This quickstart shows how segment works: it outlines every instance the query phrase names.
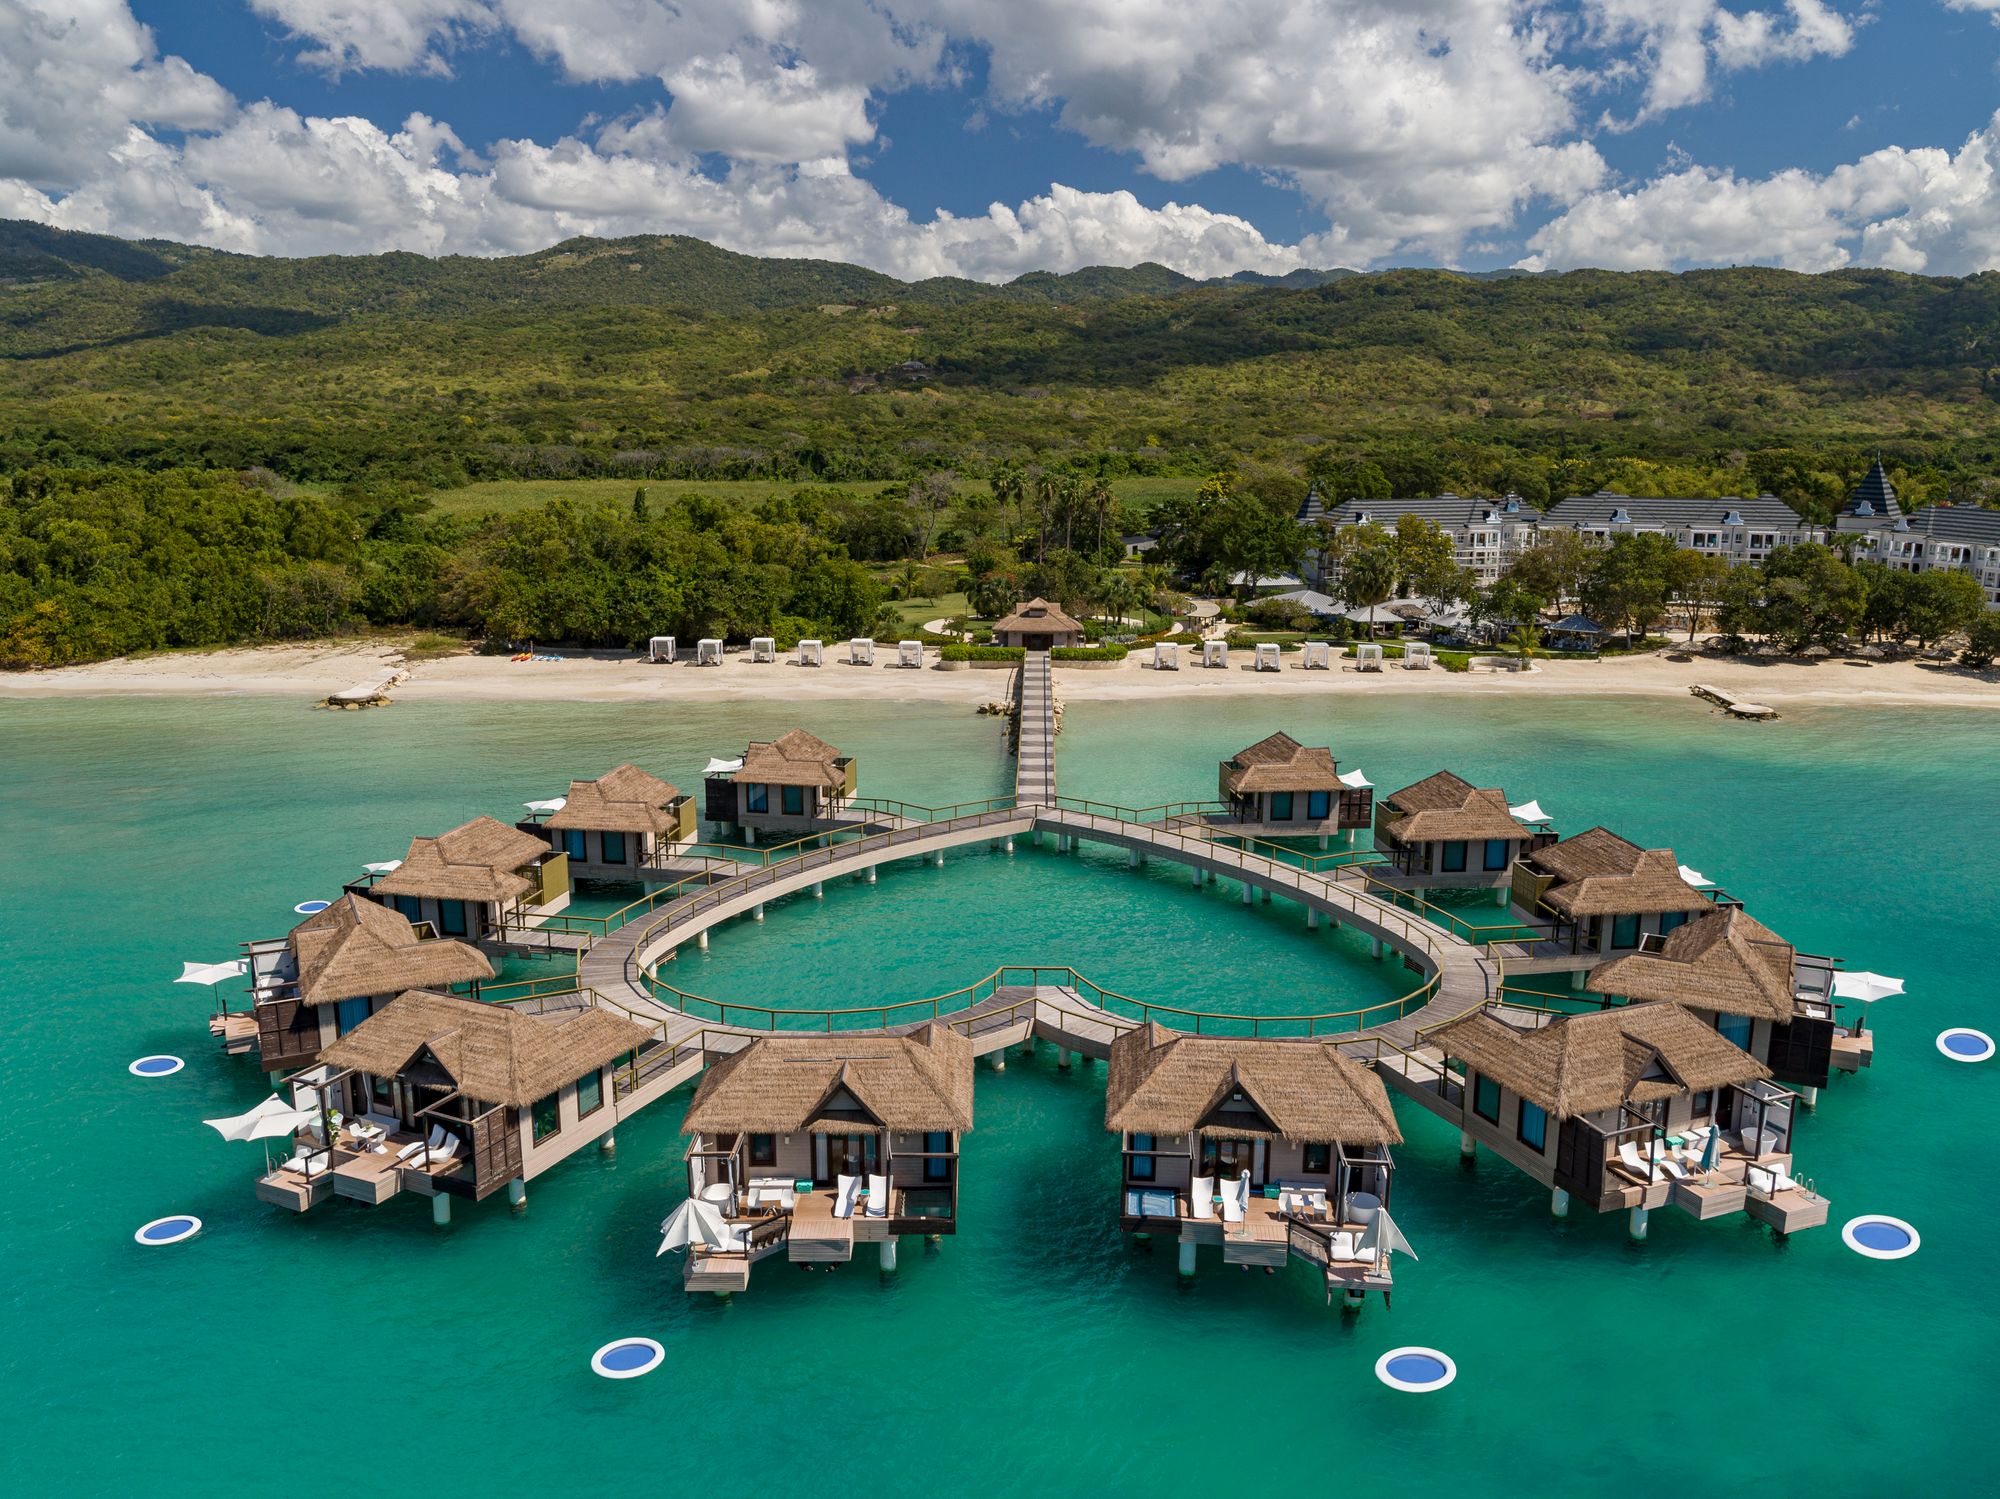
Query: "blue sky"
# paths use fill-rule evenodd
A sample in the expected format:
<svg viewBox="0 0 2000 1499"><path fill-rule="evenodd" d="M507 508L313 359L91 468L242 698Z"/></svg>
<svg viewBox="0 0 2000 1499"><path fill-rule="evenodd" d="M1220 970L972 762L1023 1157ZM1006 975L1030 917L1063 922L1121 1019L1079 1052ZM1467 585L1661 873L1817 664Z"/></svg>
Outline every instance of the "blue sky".
<svg viewBox="0 0 2000 1499"><path fill-rule="evenodd" d="M397 249L511 254L581 233L689 232L752 252L849 258L903 275L954 273L998 279L1033 269L1157 259L1199 275L1306 265L1685 266L1753 261L1813 270L1861 263L1951 275L2000 265L2000 0L1234 0L590 0L0 0L0 215L284 254Z"/></svg>

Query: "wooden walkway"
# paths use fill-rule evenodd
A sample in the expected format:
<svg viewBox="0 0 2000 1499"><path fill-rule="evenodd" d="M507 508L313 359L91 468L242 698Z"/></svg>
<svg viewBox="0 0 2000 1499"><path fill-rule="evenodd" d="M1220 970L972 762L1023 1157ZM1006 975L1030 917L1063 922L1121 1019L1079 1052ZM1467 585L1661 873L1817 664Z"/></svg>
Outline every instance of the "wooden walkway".
<svg viewBox="0 0 2000 1499"><path fill-rule="evenodd" d="M1021 805L1050 805L1056 800L1055 735L1051 659L1048 651L1027 651L1018 680L1018 716L1016 801Z"/></svg>

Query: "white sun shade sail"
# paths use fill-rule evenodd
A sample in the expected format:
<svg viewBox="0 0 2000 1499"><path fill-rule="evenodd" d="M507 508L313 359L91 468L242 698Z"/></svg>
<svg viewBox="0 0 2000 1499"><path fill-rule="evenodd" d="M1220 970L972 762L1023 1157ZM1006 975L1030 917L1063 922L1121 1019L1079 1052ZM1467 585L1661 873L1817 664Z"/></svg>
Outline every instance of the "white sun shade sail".
<svg viewBox="0 0 2000 1499"><path fill-rule="evenodd" d="M663 1238L655 1257L669 1251L699 1246L717 1249L732 1241L733 1233L715 1205L696 1198L690 1198L679 1205L661 1225Z"/></svg>
<svg viewBox="0 0 2000 1499"><path fill-rule="evenodd" d="M1698 888L1707 888L1712 887L1714 883L1698 871L1682 863L1678 868L1679 877L1689 885Z"/></svg>
<svg viewBox="0 0 2000 1499"><path fill-rule="evenodd" d="M211 985L236 977L242 977L247 971L247 960L238 959L223 962L203 964L184 961L182 974L173 982Z"/></svg>
<svg viewBox="0 0 2000 1499"><path fill-rule="evenodd" d="M1363 1253L1399 1252L1409 1256L1413 1261L1417 1259L1411 1246L1385 1208L1377 1208L1362 1233L1358 1246Z"/></svg>
<svg viewBox="0 0 2000 1499"><path fill-rule="evenodd" d="M742 769L745 762L742 756L734 759L711 758L703 772L704 776L723 774L731 774Z"/></svg>
<svg viewBox="0 0 2000 1499"><path fill-rule="evenodd" d="M531 812L553 813L561 811L566 805L566 798L561 797L545 800L525 802L524 806Z"/></svg>
<svg viewBox="0 0 2000 1499"><path fill-rule="evenodd" d="M1510 815L1521 821L1531 823L1541 823L1549 821L1549 817L1541 807L1538 800L1531 800L1520 805L1509 807Z"/></svg>
<svg viewBox="0 0 2000 1499"><path fill-rule="evenodd" d="M1372 787L1373 783L1366 778L1364 773L1357 769L1350 772L1337 776L1341 784L1352 789L1362 789Z"/></svg>
<svg viewBox="0 0 2000 1499"><path fill-rule="evenodd" d="M218 1131L225 1140L244 1141L289 1135L309 1123L316 1117L313 1112L296 1108L281 1098L272 1095L241 1115L218 1119L210 1119L202 1121Z"/></svg>
<svg viewBox="0 0 2000 1499"><path fill-rule="evenodd" d="M390 873L401 867L403 860L389 860L378 862L367 863L363 865L364 872L380 875Z"/></svg>
<svg viewBox="0 0 2000 1499"><path fill-rule="evenodd" d="M1905 988L1903 980L1868 972L1840 972L1833 977L1833 993L1835 997L1869 1003L1888 996L1902 994Z"/></svg>

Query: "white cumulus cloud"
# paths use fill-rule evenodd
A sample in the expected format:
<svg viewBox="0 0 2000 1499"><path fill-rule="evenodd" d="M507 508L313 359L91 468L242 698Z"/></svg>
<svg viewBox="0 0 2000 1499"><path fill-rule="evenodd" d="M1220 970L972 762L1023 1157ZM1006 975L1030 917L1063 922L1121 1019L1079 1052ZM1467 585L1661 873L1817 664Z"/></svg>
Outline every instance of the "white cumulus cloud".
<svg viewBox="0 0 2000 1499"><path fill-rule="evenodd" d="M487 0L247 0L252 10L284 25L290 35L313 43L300 52L302 62L336 73L351 69L419 70L435 73L448 72L444 54L455 44L498 24Z"/></svg>

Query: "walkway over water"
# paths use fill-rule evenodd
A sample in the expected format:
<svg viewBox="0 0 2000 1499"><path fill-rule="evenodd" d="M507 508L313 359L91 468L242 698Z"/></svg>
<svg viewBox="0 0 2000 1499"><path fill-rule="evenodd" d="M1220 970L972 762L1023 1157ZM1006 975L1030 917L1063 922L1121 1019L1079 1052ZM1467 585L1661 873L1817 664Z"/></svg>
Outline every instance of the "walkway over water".
<svg viewBox="0 0 2000 1499"><path fill-rule="evenodd" d="M1044 650L1026 651L1018 680L1018 715L1016 797L1019 804L1052 804L1056 796L1055 745L1056 733L1050 652Z"/></svg>

